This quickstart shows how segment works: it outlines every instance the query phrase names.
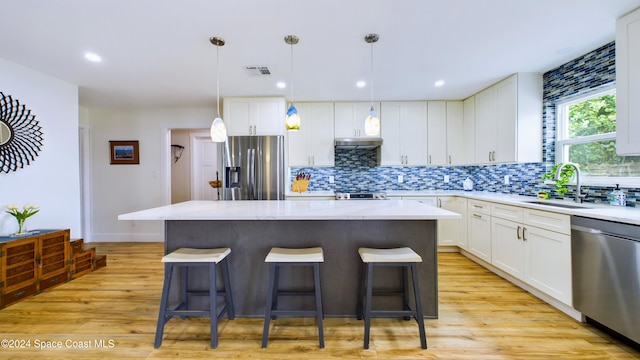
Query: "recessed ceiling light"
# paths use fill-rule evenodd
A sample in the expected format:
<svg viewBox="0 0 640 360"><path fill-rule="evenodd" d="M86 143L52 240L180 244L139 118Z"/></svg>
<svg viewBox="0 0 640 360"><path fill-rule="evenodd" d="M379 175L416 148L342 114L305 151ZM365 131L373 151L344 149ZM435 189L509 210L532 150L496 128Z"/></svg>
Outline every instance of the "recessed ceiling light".
<svg viewBox="0 0 640 360"><path fill-rule="evenodd" d="M366 86L366 82L364 81L359 81L356 83L356 87L360 88L364 88Z"/></svg>
<svg viewBox="0 0 640 360"><path fill-rule="evenodd" d="M286 83L281 81L277 83L276 86L281 89L286 88Z"/></svg>
<svg viewBox="0 0 640 360"><path fill-rule="evenodd" d="M439 80L435 82L434 85L434 86L439 87L443 86L446 83L442 80Z"/></svg>
<svg viewBox="0 0 640 360"><path fill-rule="evenodd" d="M93 62L101 62L102 60L102 58L98 55L94 53L88 52L86 53L85 54L85 58L90 61Z"/></svg>

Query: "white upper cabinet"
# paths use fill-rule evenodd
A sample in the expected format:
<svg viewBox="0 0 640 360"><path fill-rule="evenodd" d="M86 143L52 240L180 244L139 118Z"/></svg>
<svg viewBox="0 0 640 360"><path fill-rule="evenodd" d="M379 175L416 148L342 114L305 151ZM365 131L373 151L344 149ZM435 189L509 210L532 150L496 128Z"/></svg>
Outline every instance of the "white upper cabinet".
<svg viewBox="0 0 640 360"><path fill-rule="evenodd" d="M475 149L476 151L475 142L475 96L471 96L463 101L463 120L464 136L463 134L465 152L463 160L460 162L453 160L452 164L460 165L461 164L473 164L475 161Z"/></svg>
<svg viewBox="0 0 640 360"><path fill-rule="evenodd" d="M427 124L428 122L428 136L427 140L428 148L428 165L445 165L447 162L447 108L446 101L428 101L427 105L428 109Z"/></svg>
<svg viewBox="0 0 640 360"><path fill-rule="evenodd" d="M261 97L255 98L233 97L229 97L223 99L223 118L227 127L228 136L249 135L284 135L285 131L285 99L281 97Z"/></svg>
<svg viewBox="0 0 640 360"><path fill-rule="evenodd" d="M414 166L427 165L427 102L423 101L415 101L411 102L382 102L380 114L381 118L381 133L383 140L383 144L381 148L381 165L386 166L404 165L409 166Z"/></svg>
<svg viewBox="0 0 640 360"><path fill-rule="evenodd" d="M475 129L476 163L533 162L540 162L542 158L542 78L541 74L520 73L512 76L480 92L475 95Z"/></svg>
<svg viewBox="0 0 640 360"><path fill-rule="evenodd" d="M371 102L337 102L334 104L335 108L335 115L334 119L335 123L335 138L357 138L370 137L365 134L364 127L365 120L370 112L371 106ZM380 115L380 102L374 102L373 105L376 112ZM381 125L385 120L381 117ZM377 138L381 136L373 136Z"/></svg>
<svg viewBox="0 0 640 360"><path fill-rule="evenodd" d="M323 166L334 166L334 107L333 103L317 102L319 103L295 103L299 115L301 119L300 131L287 131L288 141L288 162L290 167Z"/></svg>
<svg viewBox="0 0 640 360"><path fill-rule="evenodd" d="M640 53L640 8L618 19L616 30L616 95L617 109L616 134L617 154L622 155L640 155L640 118L640 102L636 100L640 98Z"/></svg>
<svg viewBox="0 0 640 360"><path fill-rule="evenodd" d="M463 105L463 101L446 101L446 144L447 152L446 165L462 165L468 163L467 156L467 143L465 137L465 129Z"/></svg>

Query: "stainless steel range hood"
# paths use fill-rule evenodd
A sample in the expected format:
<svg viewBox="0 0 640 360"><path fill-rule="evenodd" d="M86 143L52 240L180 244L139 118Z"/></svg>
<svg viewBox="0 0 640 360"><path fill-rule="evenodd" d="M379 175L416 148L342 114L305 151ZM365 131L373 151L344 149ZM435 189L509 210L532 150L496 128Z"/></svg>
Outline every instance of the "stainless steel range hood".
<svg viewBox="0 0 640 360"><path fill-rule="evenodd" d="M334 143L336 149L375 149L381 146L383 142L382 138L335 138Z"/></svg>

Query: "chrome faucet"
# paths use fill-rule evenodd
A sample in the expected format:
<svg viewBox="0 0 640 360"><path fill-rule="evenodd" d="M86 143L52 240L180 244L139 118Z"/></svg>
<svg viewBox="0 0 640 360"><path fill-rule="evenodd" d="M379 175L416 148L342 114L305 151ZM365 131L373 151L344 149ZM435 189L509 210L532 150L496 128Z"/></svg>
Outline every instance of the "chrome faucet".
<svg viewBox="0 0 640 360"><path fill-rule="evenodd" d="M565 166L571 166L575 168L576 188L576 192L575 201L576 203L580 203L582 202L582 198L586 197L586 194L583 195L581 191L580 172L578 165L574 163L568 162L567 163L563 163L559 166L558 166L554 179L555 181L559 180L560 175L563 168L564 170Z"/></svg>

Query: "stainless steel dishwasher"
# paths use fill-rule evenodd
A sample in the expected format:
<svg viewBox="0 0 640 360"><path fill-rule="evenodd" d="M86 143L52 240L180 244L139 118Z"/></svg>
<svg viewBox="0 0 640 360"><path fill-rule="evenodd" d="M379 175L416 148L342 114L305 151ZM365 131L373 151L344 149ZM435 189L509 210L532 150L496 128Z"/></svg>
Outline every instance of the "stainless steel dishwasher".
<svg viewBox="0 0 640 360"><path fill-rule="evenodd" d="M573 307L587 317L640 344L640 226L572 216L572 263Z"/></svg>

